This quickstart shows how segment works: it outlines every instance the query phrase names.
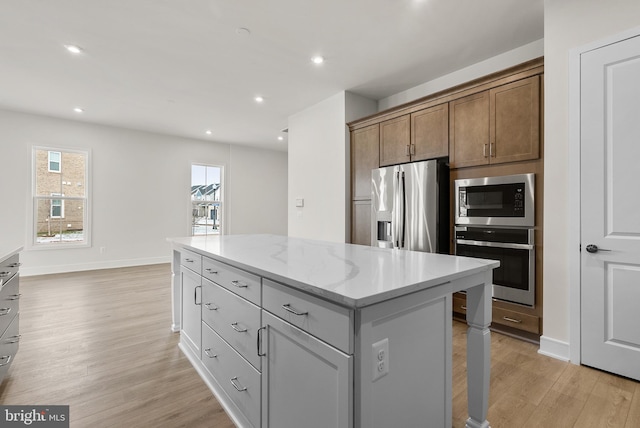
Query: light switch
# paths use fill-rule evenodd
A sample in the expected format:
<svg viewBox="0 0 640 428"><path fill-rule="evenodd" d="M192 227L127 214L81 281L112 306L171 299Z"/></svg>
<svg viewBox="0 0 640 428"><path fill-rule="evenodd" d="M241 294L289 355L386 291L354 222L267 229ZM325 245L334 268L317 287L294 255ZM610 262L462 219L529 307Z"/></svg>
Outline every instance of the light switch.
<svg viewBox="0 0 640 428"><path fill-rule="evenodd" d="M304 207L304 199L302 198L297 198L295 204L296 207Z"/></svg>

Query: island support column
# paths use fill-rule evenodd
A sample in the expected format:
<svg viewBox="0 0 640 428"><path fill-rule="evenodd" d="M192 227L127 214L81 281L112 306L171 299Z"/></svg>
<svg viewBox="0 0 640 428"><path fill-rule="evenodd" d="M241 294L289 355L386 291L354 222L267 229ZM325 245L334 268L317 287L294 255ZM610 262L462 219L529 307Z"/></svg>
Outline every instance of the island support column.
<svg viewBox="0 0 640 428"><path fill-rule="evenodd" d="M492 270L485 273L485 280L484 284L467 289L467 320L468 326L467 337L467 372L468 394L468 409L469 417L466 423L466 428L488 428L487 414L488 409L491 355L490 350L491 345L489 328L492 317Z"/></svg>

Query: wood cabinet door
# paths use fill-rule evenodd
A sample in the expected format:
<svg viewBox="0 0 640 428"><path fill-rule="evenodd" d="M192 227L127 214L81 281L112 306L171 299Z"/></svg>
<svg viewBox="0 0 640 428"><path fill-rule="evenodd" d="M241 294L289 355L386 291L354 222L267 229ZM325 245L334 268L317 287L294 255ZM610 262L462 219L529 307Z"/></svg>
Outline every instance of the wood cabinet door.
<svg viewBox="0 0 640 428"><path fill-rule="evenodd" d="M353 426L352 408L353 398L353 357L334 348L275 316L263 310L263 320L266 325L262 342L262 349L264 353L262 387L262 428L324 428L328 427L349 428Z"/></svg>
<svg viewBox="0 0 640 428"><path fill-rule="evenodd" d="M446 103L426 109L411 114L411 161L418 161L448 156L449 148L449 105Z"/></svg>
<svg viewBox="0 0 640 428"><path fill-rule="evenodd" d="M371 245L371 200L352 201L351 224L351 243L363 245Z"/></svg>
<svg viewBox="0 0 640 428"><path fill-rule="evenodd" d="M379 167L379 125L375 124L367 127L355 130L351 134L351 183L352 200L371 199L371 170Z"/></svg>
<svg viewBox="0 0 640 428"><path fill-rule="evenodd" d="M449 103L450 122L449 127L449 150L450 168L456 168L488 164L489 160L489 91L485 91L458 99Z"/></svg>
<svg viewBox="0 0 640 428"><path fill-rule="evenodd" d="M407 114L403 116L385 121L380 123L380 166L386 166L408 162L410 161L409 148L411 142L410 135L410 115Z"/></svg>
<svg viewBox="0 0 640 428"><path fill-rule="evenodd" d="M535 159L539 158L540 148L540 79L538 75L495 88L490 90L490 113L491 133L490 137L491 143L490 151L491 157L490 163L501 163Z"/></svg>

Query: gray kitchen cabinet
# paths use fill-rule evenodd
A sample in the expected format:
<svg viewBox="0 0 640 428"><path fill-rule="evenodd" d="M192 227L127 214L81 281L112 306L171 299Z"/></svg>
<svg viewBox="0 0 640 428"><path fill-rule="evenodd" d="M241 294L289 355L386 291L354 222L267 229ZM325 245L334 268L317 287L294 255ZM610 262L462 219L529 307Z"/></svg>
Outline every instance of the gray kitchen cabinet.
<svg viewBox="0 0 640 428"><path fill-rule="evenodd" d="M0 260L0 383L4 379L18 350L18 343L20 339L19 330L19 301L20 297L19 286L19 269L20 263L18 254L13 254Z"/></svg>
<svg viewBox="0 0 640 428"><path fill-rule="evenodd" d="M201 342L201 313L202 295L201 276L197 273L188 269L181 269L181 300L182 304L181 319L181 341L191 348L196 355L200 356Z"/></svg>
<svg viewBox="0 0 640 428"><path fill-rule="evenodd" d="M289 323L263 310L264 331L262 338L262 350L264 354L262 388L262 428L323 428L330 427L345 428L352 427L352 416L353 356L344 353Z"/></svg>

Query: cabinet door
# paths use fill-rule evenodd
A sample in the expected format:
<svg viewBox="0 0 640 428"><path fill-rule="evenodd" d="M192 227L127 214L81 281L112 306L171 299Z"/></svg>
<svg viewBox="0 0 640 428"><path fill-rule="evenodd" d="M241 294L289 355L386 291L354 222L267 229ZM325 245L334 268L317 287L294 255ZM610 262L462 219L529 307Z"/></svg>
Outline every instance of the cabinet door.
<svg viewBox="0 0 640 428"><path fill-rule="evenodd" d="M456 168L485 164L489 164L489 91L485 91L450 102L450 123L449 144L450 168Z"/></svg>
<svg viewBox="0 0 640 428"><path fill-rule="evenodd" d="M336 427L341 428L352 427L353 357L343 353L267 312L263 310L263 319L267 328L263 331L262 343L263 351L266 355L263 361L262 396L262 428L317 428Z"/></svg>
<svg viewBox="0 0 640 428"><path fill-rule="evenodd" d="M377 124L355 130L351 133L351 152L352 200L366 200L371 198L371 170L379 168L379 126Z"/></svg>
<svg viewBox="0 0 640 428"><path fill-rule="evenodd" d="M365 201L352 201L352 210L351 214L352 218L351 229L351 243L363 245L371 245L371 200Z"/></svg>
<svg viewBox="0 0 640 428"><path fill-rule="evenodd" d="M408 114L397 118L381 122L380 125L380 166L385 166L408 162L410 161L409 149L410 143L410 116Z"/></svg>
<svg viewBox="0 0 640 428"><path fill-rule="evenodd" d="M182 305L181 334L181 340L189 346L195 353L200 358L201 336L201 304L202 302L201 277L187 269L181 269L181 287L182 291L181 298Z"/></svg>
<svg viewBox="0 0 640 428"><path fill-rule="evenodd" d="M448 155L449 149L449 109L447 103L440 105L425 109L411 114L411 161L417 161L449 156Z"/></svg>
<svg viewBox="0 0 640 428"><path fill-rule="evenodd" d="M534 76L529 78L498 87L490 90L491 156L491 163L497 163L512 162L539 158L540 146L540 89L539 76Z"/></svg>

